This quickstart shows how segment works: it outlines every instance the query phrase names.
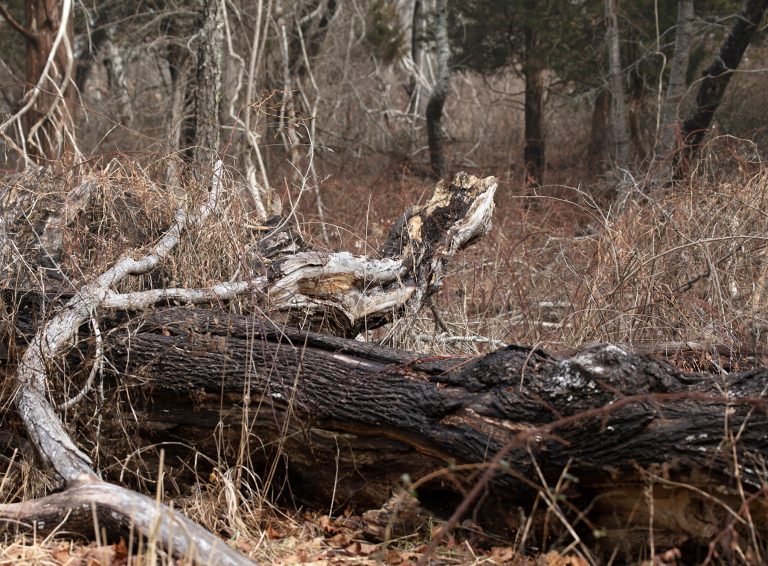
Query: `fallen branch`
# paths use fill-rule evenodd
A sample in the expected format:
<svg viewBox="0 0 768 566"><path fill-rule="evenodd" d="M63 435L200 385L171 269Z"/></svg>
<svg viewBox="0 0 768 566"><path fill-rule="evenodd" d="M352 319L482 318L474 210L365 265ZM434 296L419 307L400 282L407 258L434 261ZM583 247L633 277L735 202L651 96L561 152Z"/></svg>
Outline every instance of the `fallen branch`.
<svg viewBox="0 0 768 566"><path fill-rule="evenodd" d="M18 389L14 398L17 410L31 441L44 464L54 470L65 486L64 492L41 499L14 504L0 505L0 520L29 522L37 533L55 528L67 516L74 522L68 528L84 527L88 534L93 533L94 522L123 527L117 532L125 532L131 527L144 537L154 536L161 546L200 563L250 564L249 560L227 546L210 533L186 520L176 512L140 494L103 482L91 468L91 459L74 444L47 397L47 364L73 343L79 328L105 300L112 288L128 276L144 274L155 268L178 244L182 232L192 225L200 225L214 211L221 192L223 167L220 161L215 165L212 186L207 200L194 215L179 210L173 225L147 255L138 260L126 255L93 283L85 286L60 309L58 313L37 332L21 359L16 374Z"/></svg>

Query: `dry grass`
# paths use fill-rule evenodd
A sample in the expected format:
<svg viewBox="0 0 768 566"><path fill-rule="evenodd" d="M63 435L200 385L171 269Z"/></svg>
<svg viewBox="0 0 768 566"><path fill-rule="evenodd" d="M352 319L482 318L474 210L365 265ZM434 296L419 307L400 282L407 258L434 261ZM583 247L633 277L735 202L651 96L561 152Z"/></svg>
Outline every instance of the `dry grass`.
<svg viewBox="0 0 768 566"><path fill-rule="evenodd" d="M675 185L654 188L649 180L637 179L627 204L619 209L611 197L610 179L590 186L547 185L533 194L522 193L507 179L500 189L493 233L456 261L436 302L436 315L426 309L415 318L400 321L369 336L400 347L441 354L475 355L512 342L567 352L591 342L630 342L638 344L697 342L709 346L722 345L732 353L731 367L762 360L768 327L768 169L751 160L749 146L728 138L716 139L690 177ZM333 564L410 563L423 548L423 539L382 546L365 543L354 515L332 518L307 512L286 512L271 505L272 476L255 477L247 457L249 437L238 454L206 463L211 472L187 488L175 485L173 479L148 475L130 480L152 490L212 531L263 563L315 562ZM128 248L140 249L157 238L171 220L174 207L206 189L186 178L166 178L165 159L147 165L113 162L108 168L65 179L47 178L44 191L30 191L29 177L6 177L5 189L26 200L24 216L6 219L6 231L15 235L23 256L36 259L40 230L48 213L61 206L73 185L93 182L92 200L64 231L61 291L72 290L103 270ZM329 214L331 246L374 255L394 218L408 205L425 199L433 184L383 164L362 174L350 167L343 177L329 179L321 188ZM227 202L220 215L188 235L161 271L130 283L130 291L160 286L198 287L234 277L245 278L252 267L253 247L261 232L250 212L240 178L228 178ZM124 563L119 545L67 546L65 532L50 540L10 539L0 546L0 564ZM30 465L31 460L18 452L1 461L0 501L19 501L51 490L46 476ZM439 550L443 563L528 563L512 547L478 552L455 538ZM282 201L294 203L295 220L306 237L322 248L312 194L292 194L290 185ZM33 264L20 262L18 254L6 261L2 287L41 288L43 279ZM93 430L83 434L99 464L108 472L123 464L110 459ZM6 376L1 389L2 427L18 426L11 415L12 381ZM150 546L129 560L134 564L170 562ZM76 375L53 386L54 395L71 395L82 383ZM96 423L97 416L71 412L68 421ZM135 462L145 454L131 444L129 423L126 446ZM707 362L723 363L714 355Z"/></svg>

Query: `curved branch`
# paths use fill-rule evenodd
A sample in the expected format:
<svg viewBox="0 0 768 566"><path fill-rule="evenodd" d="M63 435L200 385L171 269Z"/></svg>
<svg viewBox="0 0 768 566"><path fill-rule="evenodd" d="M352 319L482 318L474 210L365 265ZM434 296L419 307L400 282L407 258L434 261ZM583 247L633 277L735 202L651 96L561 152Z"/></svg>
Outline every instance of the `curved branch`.
<svg viewBox="0 0 768 566"><path fill-rule="evenodd" d="M0 3L0 13L13 29L14 29L22 35L29 41L35 45L38 41L37 36L30 30L26 28L17 21L8 10L4 3Z"/></svg>
<svg viewBox="0 0 768 566"><path fill-rule="evenodd" d="M147 535L152 532L158 540L168 541L174 553L196 564L217 564L231 566L253 565L253 562L198 525L151 498L121 487L98 480L69 487L66 491L37 499L12 504L0 505L0 521L15 524L26 524L38 534L50 532L66 520L67 531L81 534L90 539L94 537L94 524L110 533L127 539L131 530Z"/></svg>

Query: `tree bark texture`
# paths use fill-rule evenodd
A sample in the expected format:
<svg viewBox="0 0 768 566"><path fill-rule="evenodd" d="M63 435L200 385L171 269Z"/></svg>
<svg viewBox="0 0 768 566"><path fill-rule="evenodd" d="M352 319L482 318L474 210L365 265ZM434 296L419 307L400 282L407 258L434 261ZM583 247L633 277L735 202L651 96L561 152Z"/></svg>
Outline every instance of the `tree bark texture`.
<svg viewBox="0 0 768 566"><path fill-rule="evenodd" d="M700 83L693 112L683 123L681 132L686 154L683 158L690 158L698 149L711 123L712 118L722 99L728 84L762 19L768 4L768 0L744 0L739 13L735 17L730 31L721 47L718 55L704 73L704 77Z"/></svg>
<svg viewBox="0 0 768 566"><path fill-rule="evenodd" d="M609 151L608 135L610 126L609 123L611 108L611 91L607 88L601 88L596 94L591 120L589 144L587 150L587 167L593 173L598 174L604 172L607 167L609 159L608 155Z"/></svg>
<svg viewBox="0 0 768 566"><path fill-rule="evenodd" d="M219 144L219 108L221 88L221 65L223 34L223 23L221 9L221 0L204 0L202 13L203 21L198 49L197 76L194 90L195 108L194 143L194 162L205 167L212 167L215 160Z"/></svg>
<svg viewBox="0 0 768 566"><path fill-rule="evenodd" d="M670 70L669 82L662 110L656 150L656 155L663 155L676 149L676 141L679 135L678 115L679 107L686 90L686 81L690 52L690 40L693 26L694 14L694 0L679 0L676 28L675 45Z"/></svg>
<svg viewBox="0 0 768 566"><path fill-rule="evenodd" d="M539 43L538 34L534 27L527 25L524 30L525 42L525 59L524 63L525 95L524 105L525 119L525 135L524 160L527 184L534 186L543 184L544 177L545 155L543 101L544 92L543 77L543 68L538 58Z"/></svg>
<svg viewBox="0 0 768 566"><path fill-rule="evenodd" d="M626 104L621 59L619 26L618 21L618 0L605 0L607 22L608 26L607 37L609 61L609 80L612 103L612 120L615 148L615 161L618 168L628 168L630 155L630 138L628 128Z"/></svg>
<svg viewBox="0 0 768 566"><path fill-rule="evenodd" d="M50 162L66 161L72 157L72 146L65 132L73 134L72 109L67 106L72 90L73 53L74 32L72 10L65 13L63 9L66 3L56 0L30 0L25 2L27 31L26 78L30 90L24 98L36 95L36 99L24 116L29 155L34 159ZM47 64L61 26L65 28L63 38L52 57L52 64ZM48 77L41 81L44 74Z"/></svg>
<svg viewBox="0 0 768 566"><path fill-rule="evenodd" d="M417 114L419 107L419 96L420 92L418 76L420 72L422 63L424 47L424 39L425 32L424 27L423 0L414 0L413 4L411 30L411 57L413 68L410 73L409 80L406 86L406 92L409 98L407 112Z"/></svg>
<svg viewBox="0 0 768 566"><path fill-rule="evenodd" d="M447 137L442 124L443 110L450 86L450 45L448 35L448 12L447 0L436 0L436 11L434 23L434 30L436 47L437 69L436 81L427 105L426 114L428 142L431 167L434 175L439 178L445 175L446 171L445 143Z"/></svg>
<svg viewBox="0 0 768 566"><path fill-rule="evenodd" d="M706 544L725 527L740 529L747 510L761 533L767 517L760 463L768 448L765 392L768 372L764 369L729 375L683 373L651 357L635 355L613 345L598 345L567 358L515 345L476 359L433 357L283 327L264 320L207 309L169 308L139 316L117 313L100 320L108 337L107 354L116 390L106 396L126 405L122 413L134 415L135 422L104 429L101 446L122 446L125 428L165 449L167 473L183 475L196 451L226 460L235 459L245 443L253 469L265 470L279 462L296 501L316 506L372 508L382 505L407 473L423 506L437 512L451 512L486 468L497 468L477 517L488 527L502 530L522 528L519 509L530 512L537 497L559 487L564 511L587 538L594 532L605 533L604 542L632 553L647 543L651 524L656 545ZM505 450L502 461L493 458Z"/></svg>

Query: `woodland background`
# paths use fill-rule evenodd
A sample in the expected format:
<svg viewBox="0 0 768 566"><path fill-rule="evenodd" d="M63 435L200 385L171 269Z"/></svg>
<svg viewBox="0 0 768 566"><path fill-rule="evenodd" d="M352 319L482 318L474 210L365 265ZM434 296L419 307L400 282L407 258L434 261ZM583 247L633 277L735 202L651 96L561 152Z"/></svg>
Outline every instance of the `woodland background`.
<svg viewBox="0 0 768 566"><path fill-rule="evenodd" d="M124 291L163 287L203 287L235 278L254 252L248 240L281 214L318 251L343 250L376 258L395 218L410 205L427 201L435 181L460 170L499 178L493 232L451 262L441 288L426 307L357 338L432 355L480 355L511 343L571 354L592 343L630 343L636 352L662 355L683 371L731 372L764 366L768 318L766 131L765 1L694 0L209 0L105 1L5 0L0 3L0 159L3 212L23 207L25 227L3 223L3 288L46 290L53 276L61 293L74 292L128 251L156 240L173 217L173 204L204 194L221 158L231 196L226 223L184 239L163 273L143 276ZM334 560L337 550L350 560L403 562L419 559L421 538L392 549L358 542L341 513L287 510L274 504L283 488L242 480L245 462L219 462L205 490L189 495L185 488L165 486L147 470L130 484L182 507L187 514L247 554L265 560ZM586 547L548 542L526 551L526 529L513 544L463 546L459 534L441 549L444 560L489 562L578 560L599 563ZM58 241L58 255L36 264L46 217L69 206L74 187L94 187ZM4 556L82 558L97 551L125 560L119 545L71 550L21 539L5 542ZM13 475L8 463L0 491L8 503L47 493L50 486L40 472ZM764 543L756 538L737 546L745 563L759 563ZM116 466L102 450L97 432L87 441L97 466ZM3 384L3 410L13 403L14 383L8 375ZM653 541L639 559L655 560ZM673 564L681 551L675 547L663 558ZM0 423L14 423L10 408Z"/></svg>

